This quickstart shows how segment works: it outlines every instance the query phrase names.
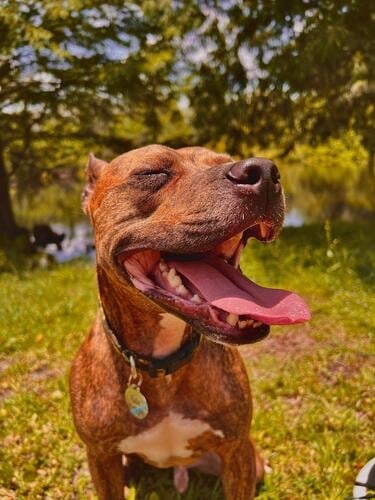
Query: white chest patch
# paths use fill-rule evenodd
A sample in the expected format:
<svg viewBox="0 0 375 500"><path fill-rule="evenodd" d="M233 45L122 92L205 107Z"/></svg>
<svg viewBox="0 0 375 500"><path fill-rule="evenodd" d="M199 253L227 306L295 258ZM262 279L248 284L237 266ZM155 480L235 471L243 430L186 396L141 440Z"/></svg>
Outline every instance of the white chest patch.
<svg viewBox="0 0 375 500"><path fill-rule="evenodd" d="M119 443L118 448L121 452L126 454L133 453L140 454L147 460L161 467L167 466L169 460L173 458L189 458L192 454L192 450L189 449L189 440L197 437L207 431L210 431L223 439L224 435L222 431L212 429L207 423L197 419L188 419L177 413L172 412L152 428L145 431L135 436L131 436L123 440Z"/></svg>
<svg viewBox="0 0 375 500"><path fill-rule="evenodd" d="M178 349L181 345L187 325L183 320L169 313L160 313L159 330L155 337L153 351L153 356L158 358L166 356Z"/></svg>

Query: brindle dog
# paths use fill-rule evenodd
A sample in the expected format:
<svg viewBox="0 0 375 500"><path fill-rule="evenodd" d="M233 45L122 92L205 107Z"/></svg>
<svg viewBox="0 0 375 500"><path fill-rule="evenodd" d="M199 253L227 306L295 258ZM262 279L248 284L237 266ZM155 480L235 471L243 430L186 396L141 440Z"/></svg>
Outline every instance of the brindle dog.
<svg viewBox="0 0 375 500"><path fill-rule="evenodd" d="M97 276L102 313L97 318L74 363L71 376L71 398L75 425L82 440L86 442L90 471L100 499L123 499L125 486L133 479L132 464L145 462L156 467L175 467L175 484L181 492L187 487L187 467L196 465L207 471L220 473L227 500L248 500L254 497L256 481L263 473L262 461L256 454L249 436L252 409L249 385L245 367L235 345L258 341L267 335L271 324L289 324L308 320L310 314L303 300L295 294L281 290L265 289L248 280L240 271L239 258L248 239L252 237L264 242L278 237L284 217L284 199L278 170L271 160L260 158L235 161L229 156L198 147L179 149L153 145L125 153L108 164L90 155L87 171L88 184L83 194L83 207L94 227L97 256Z"/></svg>

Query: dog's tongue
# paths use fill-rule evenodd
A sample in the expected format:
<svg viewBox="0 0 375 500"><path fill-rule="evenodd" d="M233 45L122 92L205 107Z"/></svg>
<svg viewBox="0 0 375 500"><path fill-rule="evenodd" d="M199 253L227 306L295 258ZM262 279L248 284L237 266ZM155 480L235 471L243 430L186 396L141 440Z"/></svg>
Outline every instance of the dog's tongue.
<svg viewBox="0 0 375 500"><path fill-rule="evenodd" d="M244 276L240 272L220 258L208 257L206 259L197 261L174 261L170 263L176 270L193 284L202 296L212 305L229 313L234 313L238 315L247 315L263 323L271 325L293 324L308 321L310 317L310 311L304 300L296 294L285 290L261 287Z"/></svg>

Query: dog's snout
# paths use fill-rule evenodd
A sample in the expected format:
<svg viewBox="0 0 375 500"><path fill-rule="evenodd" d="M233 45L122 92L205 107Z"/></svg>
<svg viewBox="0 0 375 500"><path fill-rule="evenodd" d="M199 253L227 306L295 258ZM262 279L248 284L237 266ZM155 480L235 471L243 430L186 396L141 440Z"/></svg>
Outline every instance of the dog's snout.
<svg viewBox="0 0 375 500"><path fill-rule="evenodd" d="M236 184L244 184L256 187L260 187L270 181L274 184L279 184L280 180L280 174L275 164L271 161L267 159L254 157L249 159L239 161L234 163L228 171L226 175L230 181Z"/></svg>

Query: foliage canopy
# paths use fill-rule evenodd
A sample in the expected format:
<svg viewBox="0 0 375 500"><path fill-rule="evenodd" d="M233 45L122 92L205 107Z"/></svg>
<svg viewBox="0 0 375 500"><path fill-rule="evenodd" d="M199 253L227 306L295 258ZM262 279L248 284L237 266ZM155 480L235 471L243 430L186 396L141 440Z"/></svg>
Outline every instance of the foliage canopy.
<svg viewBox="0 0 375 500"><path fill-rule="evenodd" d="M373 3L362 0L263 2L201 0L197 2L162 0L145 0L133 2L86 0L3 1L0 5L0 230L11 235L17 232L11 206L10 190L20 198L54 182L66 190L80 180L84 158L90 148L106 156L151 142L162 142L175 146L190 144L208 145L239 155L251 155L263 150L286 159L294 149L315 155L314 150L297 148L307 142L314 147L330 138L344 137L349 129L359 139L366 153L367 171L356 177L357 188L368 173L374 185L375 138L374 133L375 10ZM303 173L311 180L300 182L318 198L321 189L316 187L313 164ZM336 160L331 193L333 198L339 194L334 177L345 177L346 166ZM363 202L361 214L374 209L371 203ZM351 197L339 201L351 207ZM367 196L374 196L370 188Z"/></svg>

